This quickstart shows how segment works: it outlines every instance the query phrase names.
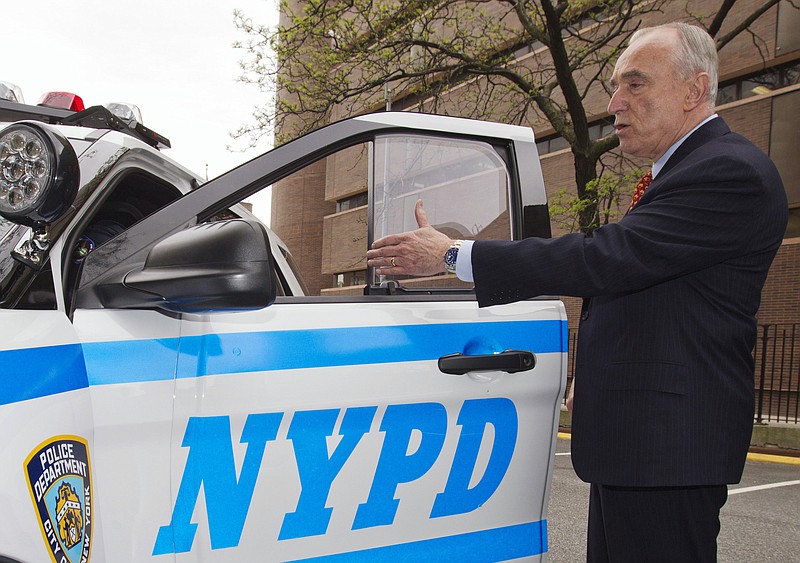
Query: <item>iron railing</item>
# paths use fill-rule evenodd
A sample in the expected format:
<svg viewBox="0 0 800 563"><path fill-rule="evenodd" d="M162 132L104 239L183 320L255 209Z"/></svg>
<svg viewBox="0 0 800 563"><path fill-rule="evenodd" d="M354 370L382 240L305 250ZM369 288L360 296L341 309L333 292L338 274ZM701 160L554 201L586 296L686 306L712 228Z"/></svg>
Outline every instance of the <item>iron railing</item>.
<svg viewBox="0 0 800 563"><path fill-rule="evenodd" d="M754 382L755 386L755 413L754 422L759 423L776 422L800 424L800 323L787 324L762 324L758 326L758 339L753 353L755 366ZM578 329L569 329L568 390L574 373L576 343Z"/></svg>
<svg viewBox="0 0 800 563"><path fill-rule="evenodd" d="M755 365L756 404L755 419L757 423L771 422L800 423L800 405L798 398L800 375L800 331L798 323L792 324L766 324L758 326L758 338L754 353Z"/></svg>

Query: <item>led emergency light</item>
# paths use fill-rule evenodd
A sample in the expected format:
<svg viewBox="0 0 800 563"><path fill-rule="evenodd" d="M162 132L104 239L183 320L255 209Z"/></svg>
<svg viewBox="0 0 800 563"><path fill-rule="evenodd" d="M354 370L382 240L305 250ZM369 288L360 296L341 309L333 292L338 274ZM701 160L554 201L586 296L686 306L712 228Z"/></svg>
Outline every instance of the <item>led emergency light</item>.
<svg viewBox="0 0 800 563"><path fill-rule="evenodd" d="M21 90L17 85L4 81L0 81L0 99L1 99L13 102L24 103L24 101Z"/></svg>
<svg viewBox="0 0 800 563"><path fill-rule="evenodd" d="M144 126L140 110L135 104L115 102L86 108L81 97L69 92L54 92L46 92L40 99L38 106L44 108L53 108L36 112L33 107L20 108L20 113L31 119L40 119L47 123L73 125L123 131L158 149L171 147L170 140ZM0 81L0 100L23 104L22 93L18 86L8 82ZM13 113L13 108L4 108L5 111ZM62 110L66 111L53 112L52 109Z"/></svg>
<svg viewBox="0 0 800 563"><path fill-rule="evenodd" d="M29 122L13 124L0 132L0 215L11 221L33 227L41 226L55 220L73 201L77 192L79 173L77 157L71 145L60 133L41 124Z"/></svg>
<svg viewBox="0 0 800 563"><path fill-rule="evenodd" d="M41 98L38 105L48 107L65 109L77 112L81 111L85 109L84 103L81 97L75 94L67 92L46 92Z"/></svg>
<svg viewBox="0 0 800 563"><path fill-rule="evenodd" d="M128 103L116 103L108 103L103 105L112 113L130 127L135 127L135 123L143 123L142 120L141 112L138 106Z"/></svg>

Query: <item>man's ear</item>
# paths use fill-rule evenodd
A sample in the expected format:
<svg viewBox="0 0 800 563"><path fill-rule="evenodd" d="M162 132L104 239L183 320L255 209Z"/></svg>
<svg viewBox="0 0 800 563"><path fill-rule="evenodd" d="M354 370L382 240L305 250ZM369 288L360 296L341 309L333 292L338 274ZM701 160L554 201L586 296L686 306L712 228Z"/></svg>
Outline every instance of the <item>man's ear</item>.
<svg viewBox="0 0 800 563"><path fill-rule="evenodd" d="M686 97L684 101L684 110L688 112L705 103L710 87L709 75L705 72L698 72L690 81Z"/></svg>

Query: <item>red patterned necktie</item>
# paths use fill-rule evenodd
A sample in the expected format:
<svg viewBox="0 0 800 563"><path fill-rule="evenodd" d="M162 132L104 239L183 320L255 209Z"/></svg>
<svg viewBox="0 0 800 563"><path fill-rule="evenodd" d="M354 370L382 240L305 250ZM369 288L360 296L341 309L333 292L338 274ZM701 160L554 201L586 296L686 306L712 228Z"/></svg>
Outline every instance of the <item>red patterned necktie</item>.
<svg viewBox="0 0 800 563"><path fill-rule="evenodd" d="M652 181L652 174L650 170L645 174L644 174L637 184L628 211L629 212L631 211L642 196L649 185Z"/></svg>

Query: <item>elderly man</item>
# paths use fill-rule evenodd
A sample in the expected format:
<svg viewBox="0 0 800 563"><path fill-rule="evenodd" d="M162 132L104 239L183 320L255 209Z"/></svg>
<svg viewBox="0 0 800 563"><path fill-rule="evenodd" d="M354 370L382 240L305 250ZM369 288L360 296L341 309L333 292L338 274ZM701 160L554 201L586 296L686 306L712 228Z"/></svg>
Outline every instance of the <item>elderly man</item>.
<svg viewBox="0 0 800 563"><path fill-rule="evenodd" d="M480 307L549 294L583 296L573 412L572 458L576 474L590 484L588 561L716 561L719 512L727 497L727 484L740 481L751 434L754 402L752 353L761 290L787 224L787 203L780 176L769 159L747 140L732 132L714 112L717 78L717 57L713 39L700 28L680 23L638 30L617 63L612 77L614 92L608 106L623 152L653 160L652 175L640 181L629 212L619 222L597 229L591 239L575 233L552 239L528 239L521 241L452 241L429 225L420 201L417 206L419 230L378 239L368 253L368 264L387 274L430 274L447 270L474 284Z"/></svg>

